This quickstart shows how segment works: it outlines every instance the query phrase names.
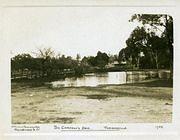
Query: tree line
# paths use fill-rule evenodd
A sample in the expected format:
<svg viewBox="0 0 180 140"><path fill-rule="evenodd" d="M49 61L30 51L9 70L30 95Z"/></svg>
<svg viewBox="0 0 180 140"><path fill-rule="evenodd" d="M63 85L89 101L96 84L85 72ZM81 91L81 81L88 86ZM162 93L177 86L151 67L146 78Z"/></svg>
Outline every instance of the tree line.
<svg viewBox="0 0 180 140"><path fill-rule="evenodd" d="M59 55L61 54L55 55L54 51L50 48L45 48L43 49L39 49L35 57L34 57L27 53L21 54L19 54L15 56L11 59L11 64L12 78L14 73L14 78L19 74L21 78L23 74L24 75L29 75L29 78L50 77L54 78L52 77L71 75L75 76L73 75L79 76L83 74L91 71L100 70L104 69L105 67L109 62L109 58L113 59L112 58L113 56L109 57L107 54L100 51L98 51L96 56L86 56L81 59L80 55L78 53L75 60L71 56Z"/></svg>
<svg viewBox="0 0 180 140"><path fill-rule="evenodd" d="M126 41L126 47L122 49L119 53L119 62L126 61L128 66L132 68L138 68L145 69L149 68L158 69L171 69L172 72L173 66L173 19L171 16L167 15L159 14L160 15L154 14L156 15L142 14L134 14L130 20L130 22L137 21L142 24L134 29L127 40Z"/></svg>
<svg viewBox="0 0 180 140"><path fill-rule="evenodd" d="M81 57L78 53L75 60L71 56L59 55L61 54L55 55L54 51L50 48L39 49L35 57L34 57L29 54L19 54L15 56L11 59L11 65L12 75L18 74L23 75L24 73L28 73L30 78L37 77L56 77L59 75L71 74L72 75L81 75L88 72L94 72L98 70L105 70L107 65L116 61L119 61L119 66L116 66L118 70L127 69L169 69L173 72L173 19L171 16L162 14L157 15L143 14L134 14L129 21L130 22L138 21L141 24L135 28L127 39L126 42L126 46L120 50L118 55L111 55L104 52L98 51L96 56L84 56L81 60Z"/></svg>

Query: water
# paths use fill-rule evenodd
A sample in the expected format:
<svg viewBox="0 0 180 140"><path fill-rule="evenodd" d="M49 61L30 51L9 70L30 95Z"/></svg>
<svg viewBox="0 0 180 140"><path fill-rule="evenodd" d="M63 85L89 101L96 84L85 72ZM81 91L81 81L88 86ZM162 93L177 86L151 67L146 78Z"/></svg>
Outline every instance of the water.
<svg viewBox="0 0 180 140"><path fill-rule="evenodd" d="M135 72L116 72L98 73L94 73L86 74L82 77L76 78L78 77L69 78L65 78L65 80L61 80L52 82L51 81L52 87L58 88L59 87L81 87L85 86L90 87L94 87L102 85L109 85L120 84L131 83L144 80L148 78L157 78L159 74L158 72L152 71L145 72L141 71L137 71Z"/></svg>
<svg viewBox="0 0 180 140"><path fill-rule="evenodd" d="M55 87L80 87L84 86L95 87L101 85L105 85L109 84L107 85L114 84L123 84L127 82L127 75L126 77L127 73L125 72L108 72L106 73L94 73L86 74L82 77L76 78L65 78L65 80L61 80L52 82L52 86Z"/></svg>
<svg viewBox="0 0 180 140"><path fill-rule="evenodd" d="M122 84L126 82L126 76L125 72L109 72L107 73L95 73L87 74L82 77L76 78L65 78L65 80L58 81L52 82L53 87L79 87L86 86L95 87L100 85L111 84Z"/></svg>

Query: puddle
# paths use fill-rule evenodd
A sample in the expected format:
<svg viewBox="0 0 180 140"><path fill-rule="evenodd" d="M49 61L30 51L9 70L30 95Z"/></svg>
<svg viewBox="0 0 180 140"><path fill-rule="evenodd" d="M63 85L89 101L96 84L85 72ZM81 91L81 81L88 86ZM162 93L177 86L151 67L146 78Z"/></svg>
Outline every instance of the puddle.
<svg viewBox="0 0 180 140"><path fill-rule="evenodd" d="M22 109L27 108L27 106L21 106Z"/></svg>
<svg viewBox="0 0 180 140"><path fill-rule="evenodd" d="M38 101L34 102L30 102L29 105L35 105L43 103L43 101Z"/></svg>
<svg viewBox="0 0 180 140"><path fill-rule="evenodd" d="M82 114L82 112L69 112L74 115L78 115Z"/></svg>
<svg viewBox="0 0 180 140"><path fill-rule="evenodd" d="M172 103L165 103L165 105L171 105L172 107Z"/></svg>
<svg viewBox="0 0 180 140"><path fill-rule="evenodd" d="M68 117L49 117L47 118L41 118L40 121L36 122L39 123L55 123L68 124L73 123L73 120L76 118Z"/></svg>
<svg viewBox="0 0 180 140"><path fill-rule="evenodd" d="M107 100L105 99L112 97L108 95L83 95L87 97L87 99L92 99L103 100Z"/></svg>
<svg viewBox="0 0 180 140"><path fill-rule="evenodd" d="M39 112L57 112L57 110L39 110Z"/></svg>

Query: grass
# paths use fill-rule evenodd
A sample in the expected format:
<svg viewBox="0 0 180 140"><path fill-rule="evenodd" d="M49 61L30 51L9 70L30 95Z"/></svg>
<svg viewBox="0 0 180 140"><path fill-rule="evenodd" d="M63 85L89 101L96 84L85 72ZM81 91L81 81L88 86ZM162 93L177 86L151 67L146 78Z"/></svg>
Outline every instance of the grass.
<svg viewBox="0 0 180 140"><path fill-rule="evenodd" d="M156 79L152 80L148 81L149 80L142 82L130 84L129 85L139 86L148 87L173 87L173 80L171 79Z"/></svg>
<svg viewBox="0 0 180 140"><path fill-rule="evenodd" d="M112 97L133 96L137 97L137 96L154 98L161 99L165 99L172 100L173 95L172 94L172 90L173 84L172 80L171 80L150 79L142 82L136 83L131 83L119 85L104 85L96 87L77 87L55 88L51 88L47 85L41 83L31 82L20 82L16 83L12 82L12 87L11 89L12 93L21 92L25 90L32 90L36 92L42 92L51 93L49 92L56 93L58 92L63 93L67 93L65 94L58 94L55 96L67 96L73 94L73 95L84 96L88 98L86 99L97 99L101 100L106 99ZM14 93L13 96L15 96Z"/></svg>

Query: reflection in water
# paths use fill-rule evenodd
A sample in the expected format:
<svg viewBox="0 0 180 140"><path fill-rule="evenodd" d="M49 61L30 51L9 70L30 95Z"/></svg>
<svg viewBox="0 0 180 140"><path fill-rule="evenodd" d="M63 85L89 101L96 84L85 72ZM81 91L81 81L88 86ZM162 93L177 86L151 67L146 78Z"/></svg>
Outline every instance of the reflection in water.
<svg viewBox="0 0 180 140"><path fill-rule="evenodd" d="M143 71L139 72L138 71L134 72L114 72L100 73L96 73L86 74L82 77L76 78L75 77L71 78L65 78L65 80L61 80L52 82L52 86L55 87L79 87L86 86L95 87L100 85L121 84L127 83L131 83L144 80L148 78L155 78L159 76L161 74L159 73L154 71L142 72Z"/></svg>
<svg viewBox="0 0 180 140"><path fill-rule="evenodd" d="M124 72L109 72L107 73L93 73L82 76L84 77L74 78L65 78L65 80L58 81L52 82L53 87L76 87L89 86L94 87L99 85L112 84L121 84L126 83L126 73Z"/></svg>

